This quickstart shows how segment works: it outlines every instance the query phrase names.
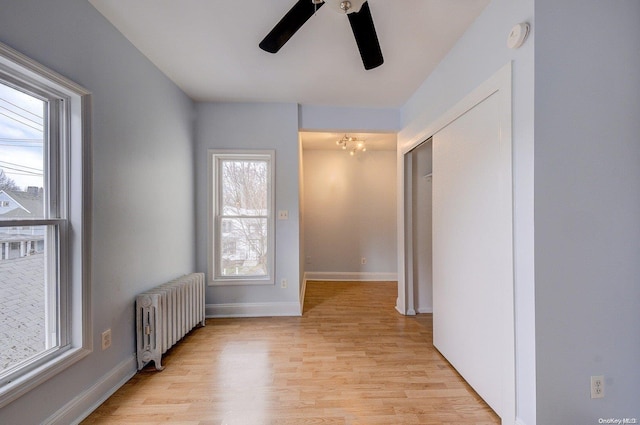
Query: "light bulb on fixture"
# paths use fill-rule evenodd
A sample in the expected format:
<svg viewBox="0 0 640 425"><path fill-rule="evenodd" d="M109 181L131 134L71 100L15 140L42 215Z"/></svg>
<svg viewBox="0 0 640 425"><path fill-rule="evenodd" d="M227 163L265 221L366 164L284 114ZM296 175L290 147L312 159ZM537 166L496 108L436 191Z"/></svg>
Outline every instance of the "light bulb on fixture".
<svg viewBox="0 0 640 425"><path fill-rule="evenodd" d="M353 156L358 153L364 152L366 151L365 140L358 140L358 137L348 136L345 134L342 138L336 141L336 145L340 147L343 150L348 150L350 155Z"/></svg>

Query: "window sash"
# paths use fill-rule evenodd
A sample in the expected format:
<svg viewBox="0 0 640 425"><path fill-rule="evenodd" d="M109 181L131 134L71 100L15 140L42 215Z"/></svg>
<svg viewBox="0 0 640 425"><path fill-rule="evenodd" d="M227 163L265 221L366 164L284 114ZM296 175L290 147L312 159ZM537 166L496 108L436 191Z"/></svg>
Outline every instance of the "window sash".
<svg viewBox="0 0 640 425"><path fill-rule="evenodd" d="M273 211L275 203L273 198L274 188L273 170L274 166L274 151L229 151L209 150L210 191L209 236L209 267L210 285L245 284L271 284L275 283L274 274L275 223ZM266 272L262 274L249 274L227 275L223 273L222 258L224 254L222 220L235 218L240 219L265 219L267 224L266 253ZM266 214L240 214L224 214L222 210L223 183L222 168L223 161L256 161L265 162L267 169L266 199L267 205Z"/></svg>
<svg viewBox="0 0 640 425"><path fill-rule="evenodd" d="M242 215L225 213L224 210L225 202L223 198L224 194L223 185L224 185L223 166L224 162L258 162L265 163L267 175L266 189L267 193L265 194L267 206L267 216L271 214L271 204L270 200L271 186L271 169L270 156L253 154L251 155L218 155L216 159L217 180L216 191L216 216L232 217L230 216L246 217L263 216L266 214L251 214L248 208L243 209L248 213ZM246 204L238 207L239 208L246 206Z"/></svg>
<svg viewBox="0 0 640 425"><path fill-rule="evenodd" d="M48 255L46 261L47 281L56 282L54 295L48 298L52 301L48 308L57 310L55 317L58 334L48 348L28 360L6 370L0 380L0 408L4 406L73 364L90 353L92 348L92 333L90 303L90 229L91 199L90 195L91 159L90 142L91 96L87 90L5 45L0 42L0 82L41 100L45 102L43 122L43 217L0 220L0 228L26 226L46 226Z"/></svg>
<svg viewBox="0 0 640 425"><path fill-rule="evenodd" d="M66 230L66 220L38 220L38 224L34 225L33 221L21 221L21 224L26 224L30 227L45 227L44 238L43 280L44 290L44 320L42 324L44 330L45 348L34 355L13 365L0 373L0 387L13 381L18 377L33 370L50 361L68 348L71 342L68 326L68 315L65 307L68 302L68 293L66 281L60 277L66 272L61 265L65 256L62 244ZM0 228L16 227L12 223L0 222Z"/></svg>
<svg viewBox="0 0 640 425"><path fill-rule="evenodd" d="M218 274L217 278L222 279L260 279L270 276L270 270L269 257L271 254L269 251L269 227L268 216L231 216L239 220L253 220L266 222L266 238L249 238L249 235L245 238L226 239L222 231L217 231L217 237L215 246L218 254L216 260ZM226 274L224 264L226 251L224 243L228 241L233 241L236 246L232 255L237 255L238 251L237 245L238 239L241 242L246 241L245 248L246 256L241 260L248 261L252 261L257 259L249 255L255 251L251 243L252 240L260 240L261 249L267 251L264 267L264 273L249 273L245 272L241 273L239 271L234 274ZM222 220L232 219L228 216L216 217L217 229L223 229ZM263 265L260 263L256 265Z"/></svg>

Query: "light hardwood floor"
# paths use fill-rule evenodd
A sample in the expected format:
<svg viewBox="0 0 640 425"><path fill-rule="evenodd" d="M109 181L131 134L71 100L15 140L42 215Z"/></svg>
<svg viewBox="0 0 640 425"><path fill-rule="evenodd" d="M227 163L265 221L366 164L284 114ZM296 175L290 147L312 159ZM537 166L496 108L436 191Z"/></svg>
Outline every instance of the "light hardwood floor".
<svg viewBox="0 0 640 425"><path fill-rule="evenodd" d="M164 372L156 372L152 366L141 371L86 419L82 424L131 424L140 423L214 425L368 425L415 424L428 425L497 425L501 421L438 352L432 345L431 315L403 317L393 310L397 293L395 282L308 282L303 317L224 319L208 319L206 327L195 329L163 357Z"/></svg>

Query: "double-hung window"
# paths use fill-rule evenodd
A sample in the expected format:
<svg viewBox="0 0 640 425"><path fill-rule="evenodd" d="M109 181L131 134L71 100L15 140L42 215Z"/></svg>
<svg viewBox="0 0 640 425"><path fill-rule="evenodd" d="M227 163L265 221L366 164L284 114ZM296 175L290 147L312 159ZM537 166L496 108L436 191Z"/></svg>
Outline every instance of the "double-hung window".
<svg viewBox="0 0 640 425"><path fill-rule="evenodd" d="M274 151L227 151L209 150L210 195L209 272L211 284L269 284L274 282L274 228L273 205L273 173Z"/></svg>
<svg viewBox="0 0 640 425"><path fill-rule="evenodd" d="M0 408L91 352L91 343L89 281L89 222L86 216L89 204L89 92L0 43L0 339Z"/></svg>

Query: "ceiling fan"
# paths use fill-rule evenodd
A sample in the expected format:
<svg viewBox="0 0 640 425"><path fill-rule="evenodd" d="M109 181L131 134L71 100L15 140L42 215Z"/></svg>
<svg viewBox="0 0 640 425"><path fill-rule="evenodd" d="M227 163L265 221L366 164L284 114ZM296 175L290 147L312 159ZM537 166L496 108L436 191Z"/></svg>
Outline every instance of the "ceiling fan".
<svg viewBox="0 0 640 425"><path fill-rule="evenodd" d="M364 68L368 70L378 67L384 62L371 13L367 0L299 0L295 4L260 43L259 47L267 52L274 53L278 52L289 39L302 27L305 22L311 18L320 7L327 3L335 9L347 15L363 62Z"/></svg>

